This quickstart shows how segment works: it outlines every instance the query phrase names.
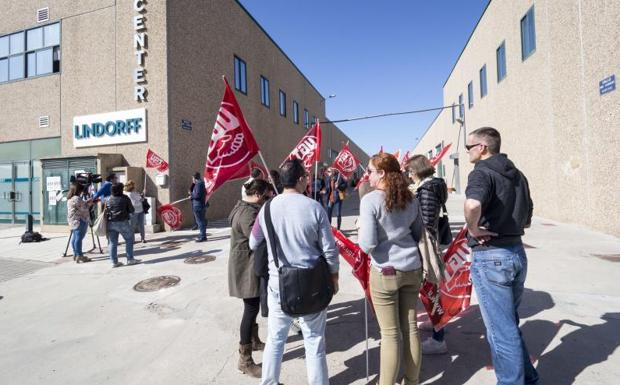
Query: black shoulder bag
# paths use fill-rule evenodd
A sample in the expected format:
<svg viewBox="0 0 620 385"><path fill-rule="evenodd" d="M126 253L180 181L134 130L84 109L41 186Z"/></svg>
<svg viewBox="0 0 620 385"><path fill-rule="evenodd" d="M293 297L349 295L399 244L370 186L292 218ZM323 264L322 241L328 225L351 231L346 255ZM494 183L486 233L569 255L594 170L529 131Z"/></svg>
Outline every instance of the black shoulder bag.
<svg viewBox="0 0 620 385"><path fill-rule="evenodd" d="M438 240L441 245L449 245L453 239L447 211L445 204L442 204L442 215L438 219Z"/></svg>
<svg viewBox="0 0 620 385"><path fill-rule="evenodd" d="M334 294L334 290L327 262L324 256L319 257L314 267L310 268L297 268L290 265L282 253L277 252L281 249L277 235L274 230L270 210L271 200L265 204L265 211L264 215L275 265L279 273L279 280L280 302L283 312L291 316L301 316L320 312L328 306ZM283 259L283 266L279 265L279 258Z"/></svg>

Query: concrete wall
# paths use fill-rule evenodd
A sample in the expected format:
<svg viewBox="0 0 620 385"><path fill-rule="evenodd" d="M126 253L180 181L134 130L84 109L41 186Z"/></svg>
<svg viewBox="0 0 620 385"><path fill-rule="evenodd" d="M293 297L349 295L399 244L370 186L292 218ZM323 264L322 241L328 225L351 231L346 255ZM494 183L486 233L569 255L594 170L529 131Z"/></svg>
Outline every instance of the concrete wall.
<svg viewBox="0 0 620 385"><path fill-rule="evenodd" d="M599 81L613 74L620 75L620 28L616 25L620 17L620 2L600 1L591 2L575 0L559 2L549 0L525 1L493 0L489 5L444 86L444 105L458 104L459 93L464 95L466 125L468 133L481 126L493 126L502 133L502 148L529 179L535 206L535 214L557 220L582 224L611 234L620 235L620 221L609 213L620 212L620 203L615 198L620 187L620 181L613 170L619 162L618 147L620 140L616 127L620 112L620 91L599 96ZM449 108L440 114L417 145L415 152L426 153L442 140L456 144L460 126L452 121ZM532 5L535 9L536 51L524 61L521 55L520 20ZM505 40L507 76L501 82L497 81L495 51ZM466 176L472 168L460 137L459 152L461 160L460 183L463 191L467 181ZM479 69L486 63L488 95L480 99ZM474 105L470 110L467 105L467 85L471 80L474 86ZM447 161L448 185L452 182L453 166Z"/></svg>

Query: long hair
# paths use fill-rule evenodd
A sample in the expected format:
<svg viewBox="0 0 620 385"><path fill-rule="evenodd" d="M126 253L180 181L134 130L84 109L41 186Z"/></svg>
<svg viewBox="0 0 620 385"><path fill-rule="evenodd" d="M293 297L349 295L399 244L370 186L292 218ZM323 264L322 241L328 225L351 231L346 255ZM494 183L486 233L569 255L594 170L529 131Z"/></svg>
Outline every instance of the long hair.
<svg viewBox="0 0 620 385"><path fill-rule="evenodd" d="M84 190L84 186L76 182L74 182L70 184L70 186L69 191L67 195L67 199L71 199L74 196L80 196Z"/></svg>
<svg viewBox="0 0 620 385"><path fill-rule="evenodd" d="M433 176L435 172L435 168L427 157L423 155L414 155L406 164L408 170L414 173L418 179L422 180L428 177Z"/></svg>
<svg viewBox="0 0 620 385"><path fill-rule="evenodd" d="M385 175L383 179L385 186L385 195L386 193L385 203L387 211L391 212L395 210L404 210L413 200L413 195L408 188L408 184L400 169L400 165L398 161L393 155L383 152L373 156L370 160L374 167L378 170L384 171Z"/></svg>

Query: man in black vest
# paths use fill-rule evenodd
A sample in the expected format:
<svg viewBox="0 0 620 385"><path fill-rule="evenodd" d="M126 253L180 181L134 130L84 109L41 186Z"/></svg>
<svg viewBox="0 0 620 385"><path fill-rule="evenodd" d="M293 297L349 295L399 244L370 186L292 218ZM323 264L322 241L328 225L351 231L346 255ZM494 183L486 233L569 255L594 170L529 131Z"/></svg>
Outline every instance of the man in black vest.
<svg viewBox="0 0 620 385"><path fill-rule="evenodd" d="M474 170L469 174L466 192L465 215L469 233L468 243L473 253L471 277L480 305L489 343L498 384L511 385L537 384L538 374L529 359L529 353L520 333L518 309L523 292L527 271L527 259L521 239L525 228L530 226L533 208L527 179L504 154L500 154L501 138L499 132L492 127L483 127L474 131L468 136L466 148L471 162L475 164Z"/></svg>

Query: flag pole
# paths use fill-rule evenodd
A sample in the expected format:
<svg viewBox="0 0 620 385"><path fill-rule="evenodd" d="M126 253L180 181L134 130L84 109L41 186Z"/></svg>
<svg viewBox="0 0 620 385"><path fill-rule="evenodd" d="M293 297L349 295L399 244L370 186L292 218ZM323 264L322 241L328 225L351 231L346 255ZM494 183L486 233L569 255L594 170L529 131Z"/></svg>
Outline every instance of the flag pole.
<svg viewBox="0 0 620 385"><path fill-rule="evenodd" d="M366 380L368 384L369 378L369 361L368 334L368 318L367 303L368 301L366 295L364 295L364 302L365 324L365 333L366 355Z"/></svg>
<svg viewBox="0 0 620 385"><path fill-rule="evenodd" d="M144 177L143 192L144 197L146 194L146 190L147 176L147 172L145 168L144 173Z"/></svg>
<svg viewBox="0 0 620 385"><path fill-rule="evenodd" d="M173 205L187 200L191 199L191 197L187 197L173 202L168 204Z"/></svg>
<svg viewBox="0 0 620 385"><path fill-rule="evenodd" d="M317 200L317 194L316 187L317 183L316 183L318 175L318 161L315 161L315 170L313 187L314 191L314 199Z"/></svg>
<svg viewBox="0 0 620 385"><path fill-rule="evenodd" d="M271 183L274 188L275 194L278 195L277 187L276 186L271 176L270 170L262 154L262 151L259 150L258 152L260 159L267 171L268 175L267 174L270 183Z"/></svg>

